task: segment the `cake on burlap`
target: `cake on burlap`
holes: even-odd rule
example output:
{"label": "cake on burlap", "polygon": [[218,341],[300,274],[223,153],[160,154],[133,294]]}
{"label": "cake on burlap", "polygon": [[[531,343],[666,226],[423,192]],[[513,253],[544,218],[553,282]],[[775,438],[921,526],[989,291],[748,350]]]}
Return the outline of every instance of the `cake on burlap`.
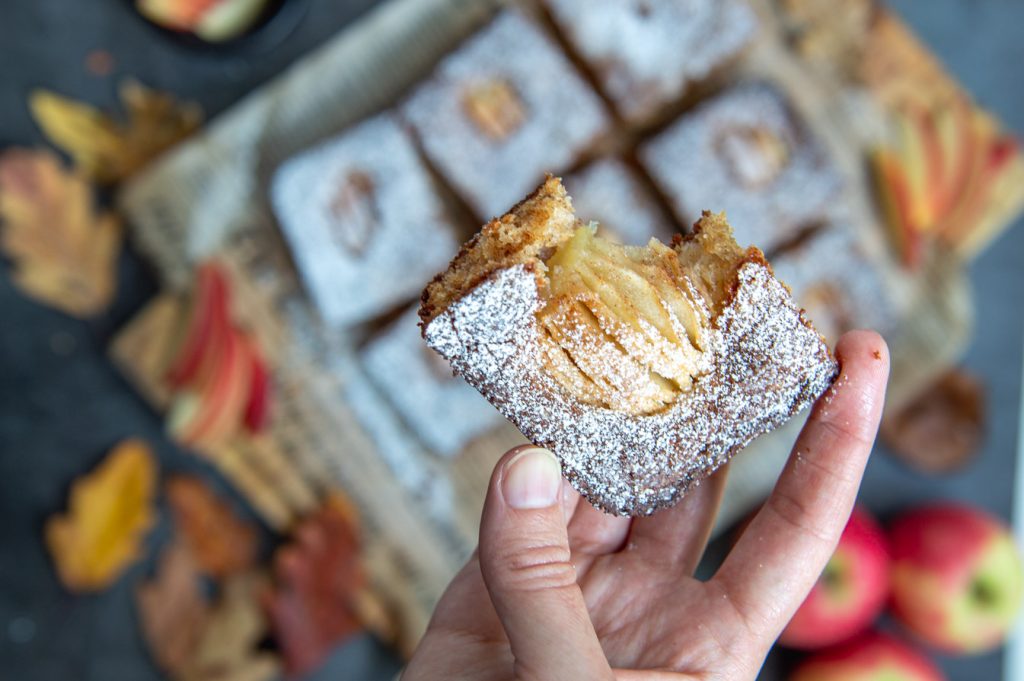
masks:
{"label": "cake on burlap", "polygon": [[828,152],[784,93],[771,83],[756,83],[737,86],[701,104],[643,145],[638,153],[642,164],[668,200],[680,221],[688,223],[697,219],[703,210],[726,211],[739,242],[753,244],[769,254],[828,216],[828,211],[842,196],[843,179]]}
{"label": "cake on burlap", "polygon": [[415,145],[394,114],[384,112],[352,126],[335,137],[288,160],[274,173],[270,188],[271,204],[298,270],[322,318],[332,327],[345,328],[364,322],[414,298],[424,282],[456,252],[458,244],[452,222],[429,173],[416,152]]}
{"label": "cake on burlap", "polygon": [[594,226],[580,224],[560,180],[552,178],[504,217],[490,222],[425,289],[420,312],[425,340],[533,442],[552,450],[561,461],[564,474],[589,501],[610,513],[641,515],[672,504],[756,436],[778,426],[826,390],[838,371],[821,337],[806,321],[757,248],[740,249],[723,217],[706,214],[688,237],[679,237],[671,248],[652,240],[647,247],[621,246],[596,237]]}
{"label": "cake on burlap", "polygon": [[645,122],[669,104],[688,94],[693,85],[701,83],[738,57],[753,40],[758,30],[757,14],[744,0],[553,0],[543,0],[550,15],[574,50],[586,63],[622,118],[631,122]]}
{"label": "cake on burlap", "polygon": [[771,262],[776,275],[788,285],[795,301],[814,319],[816,328],[833,345],[844,332],[860,328],[871,328],[885,335],[896,329],[899,313],[891,283],[886,280],[883,264],[865,248],[856,225],[847,218],[839,217],[829,221],[818,230],[772,258]]}
{"label": "cake on burlap", "polygon": [[447,362],[422,342],[417,324],[416,309],[412,308],[402,315],[368,344],[360,354],[366,372],[417,437],[434,452],[443,457],[454,457],[473,439],[496,427],[504,420],[476,391],[453,373]]}
{"label": "cake on burlap", "polygon": [[499,215],[538,184],[548,172],[559,172],[571,167],[610,130],[611,121],[604,104],[545,32],[516,10],[505,10],[441,61],[427,80],[420,84],[401,106],[402,115],[416,134],[427,158],[481,221]]}

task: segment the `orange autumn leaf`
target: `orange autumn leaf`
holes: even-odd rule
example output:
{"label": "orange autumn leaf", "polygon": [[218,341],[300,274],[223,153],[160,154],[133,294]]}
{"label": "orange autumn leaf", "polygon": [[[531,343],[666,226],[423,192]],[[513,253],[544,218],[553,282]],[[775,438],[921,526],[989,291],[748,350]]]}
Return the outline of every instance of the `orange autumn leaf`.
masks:
{"label": "orange autumn leaf", "polygon": [[170,673],[186,666],[191,658],[208,619],[209,607],[200,589],[200,576],[195,558],[184,544],[176,542],[161,552],[154,578],[140,585],[136,592],[136,600],[143,637],[155,662],[161,670]]}
{"label": "orange autumn leaf", "polygon": [[139,558],[142,552],[141,540],[156,520],[153,504],[157,473],[157,464],[149,448],[144,442],[132,439],[120,443],[93,472],[78,479],[72,484],[67,514],[52,516],[45,525],[45,540],[55,564],[59,578],[69,590],[79,592],[96,591],[106,587],[116,580],[125,569]]}
{"label": "orange autumn leaf", "polygon": [[257,550],[257,535],[254,527],[238,518],[227,503],[223,501],[204,483],[199,478],[179,476],[170,479],[166,484],[165,488],[177,527],[202,570],[211,576],[221,578],[246,570],[254,564]]}
{"label": "orange autumn leaf", "polygon": [[360,563],[359,543],[354,512],[348,501],[335,495],[296,527],[290,543],[278,550],[274,559],[275,585],[266,602],[275,638],[283,654],[286,672],[291,678],[300,677],[318,668],[334,647],[363,628],[357,615],[359,594],[365,584],[365,576]]}
{"label": "orange autumn leaf", "polygon": [[122,229],[112,214],[95,211],[92,191],[81,174],[66,170],[54,153],[40,150],[12,149],[0,154],[0,250],[13,262],[12,281],[28,296],[77,317],[91,317],[109,306],[116,288],[116,261],[122,241]]}
{"label": "orange autumn leaf", "polygon": [[150,89],[135,81],[128,80],[121,85],[120,98],[125,112],[124,121],[119,121],[90,105],[44,90],[36,90],[30,95],[29,104],[34,119],[48,138],[70,156],[79,170],[96,182],[110,184],[126,178],[161,153],[196,130],[202,121],[201,109],[195,103],[179,103],[171,95]]}

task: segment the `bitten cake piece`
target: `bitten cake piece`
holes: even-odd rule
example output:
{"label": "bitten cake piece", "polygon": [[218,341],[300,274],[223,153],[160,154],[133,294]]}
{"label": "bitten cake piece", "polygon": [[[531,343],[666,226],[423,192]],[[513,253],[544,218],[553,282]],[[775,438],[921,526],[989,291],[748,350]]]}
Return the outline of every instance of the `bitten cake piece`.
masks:
{"label": "bitten cake piece", "polygon": [[769,84],[743,85],[706,102],[644,145],[640,153],[642,163],[670,201],[679,219],[686,224],[697,219],[705,208],[726,212],[739,242],[753,244],[769,253],[821,220],[842,189],[842,179],[823,148],[797,118],[781,93]]}
{"label": "bitten cake piece", "polygon": [[583,222],[598,222],[599,235],[631,245],[645,244],[652,237],[665,241],[670,241],[675,231],[659,206],[651,191],[642,182],[635,172],[620,159],[604,158],[594,162],[565,179],[565,185],[572,198],[577,217]]}
{"label": "bitten cake piece", "polygon": [[639,122],[649,118],[666,104],[684,96],[692,84],[702,82],[740,53],[756,34],[758,23],[755,13],[745,0],[587,0],[544,0],[549,12],[572,47],[589,66],[599,84],[626,121]]}
{"label": "bitten cake piece", "polygon": [[430,161],[482,220],[501,214],[538,184],[547,172],[557,172],[569,167],[586,148],[609,129],[609,118],[598,96],[591,90],[560,51],[541,30],[515,11],[505,11],[441,62],[429,80],[414,92],[401,110],[415,130]]}
{"label": "bitten cake piece", "polygon": [[299,271],[323,318],[331,325],[344,326],[364,321],[414,297],[423,284],[457,251],[457,243],[442,204],[412,142],[393,115],[385,113],[365,121],[327,143],[286,162],[274,175],[270,193],[272,204]]}
{"label": "bitten cake piece", "polygon": [[412,309],[397,320],[365,348],[361,355],[367,374],[388,398],[402,418],[423,443],[436,453],[445,456],[455,455],[472,439],[497,426],[503,419],[478,393],[462,379],[454,375],[447,361],[423,343],[418,327],[416,310]]}
{"label": "bitten cake piece", "polygon": [[653,240],[645,247],[621,246],[595,236],[593,227],[579,222],[560,180],[549,178],[537,191],[503,217],[486,225],[424,292],[420,313],[425,340],[532,441],[551,450],[561,459],[564,474],[589,501],[610,513],[641,515],[672,504],[756,436],[778,426],[821,394],[836,376],[837,366],[820,336],[803,317],[759,250],[738,248],[723,217],[706,214],[689,237],[679,237],[671,248]]}

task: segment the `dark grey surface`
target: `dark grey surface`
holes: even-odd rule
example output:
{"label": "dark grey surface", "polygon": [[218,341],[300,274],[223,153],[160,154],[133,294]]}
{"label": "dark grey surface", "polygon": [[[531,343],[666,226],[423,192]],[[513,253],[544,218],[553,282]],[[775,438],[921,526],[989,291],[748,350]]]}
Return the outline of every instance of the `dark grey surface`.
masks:
{"label": "dark grey surface", "polygon": [[[0,275],[0,678],[16,681],[143,681],[160,678],[147,658],[138,635],[131,595],[134,582],[152,567],[152,555],[103,594],[75,599],[60,590],[40,539],[44,518],[64,506],[69,480],[92,467],[117,439],[140,435],[157,445],[163,470],[189,470],[204,474],[242,507],[240,500],[207,466],[167,443],[158,418],[141,402],[105,359],[104,348],[114,330],[154,292],[152,278],[138,258],[128,252],[120,260],[120,298],[112,312],[83,323],[27,301]],[[113,104],[118,76],[134,75],[151,85],[200,101],[211,115],[231,104],[374,4],[371,0],[312,0],[299,28],[272,50],[219,53],[190,49],[166,39],[127,10],[128,1],[0,0],[0,146],[41,142],[24,105],[29,89],[42,86],[108,106]],[[1024,230],[1017,228],[1002,238],[972,266],[979,331],[965,361],[989,386],[991,424],[988,439],[980,459],[958,476],[937,479],[918,476],[881,452],[871,462],[861,499],[884,516],[928,498],[966,499],[1009,517],[1020,398],[1024,279]],[[1019,0],[894,0],[894,4],[972,92],[1019,132],[1024,131],[1023,44],[1017,33],[1024,24],[1024,2]],[[372,642],[363,639],[339,651],[315,679],[391,679],[395,667]],[[1001,654],[942,662],[951,680],[982,681],[1001,679]],[[94,48],[111,50],[119,66],[111,78],[97,78],[86,73],[83,58]],[[147,542],[153,549],[165,541],[168,529],[164,520]],[[774,656],[763,676],[775,678],[787,660]]]}

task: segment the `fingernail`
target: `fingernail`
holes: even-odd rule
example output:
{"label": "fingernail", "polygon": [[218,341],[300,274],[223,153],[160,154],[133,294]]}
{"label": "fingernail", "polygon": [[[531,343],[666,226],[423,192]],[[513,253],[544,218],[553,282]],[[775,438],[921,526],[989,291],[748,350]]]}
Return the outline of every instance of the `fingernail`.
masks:
{"label": "fingernail", "polygon": [[503,482],[503,493],[506,501],[512,508],[521,510],[545,508],[553,505],[558,501],[561,488],[561,467],[552,453],[545,449],[531,448],[518,453],[506,464]]}

